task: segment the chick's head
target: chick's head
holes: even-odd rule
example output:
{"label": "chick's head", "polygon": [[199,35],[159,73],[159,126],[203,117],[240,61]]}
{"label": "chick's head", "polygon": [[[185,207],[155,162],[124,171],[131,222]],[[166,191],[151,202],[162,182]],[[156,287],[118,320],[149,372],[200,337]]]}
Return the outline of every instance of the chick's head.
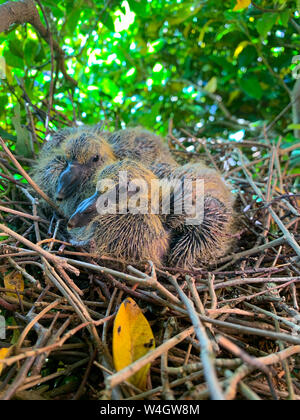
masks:
{"label": "chick's head", "polygon": [[62,146],[62,151],[65,157],[66,163],[64,171],[60,175],[56,191],[56,200],[61,201],[77,193],[75,192],[94,184],[97,171],[102,167],[115,161],[115,157],[111,148],[103,136],[90,132],[84,132],[77,135],[72,135],[66,140]]}
{"label": "chick's head", "polygon": [[106,166],[98,172],[96,192],[90,197],[81,203],[69,221],[69,228],[80,227],[84,226],[104,215],[113,214],[147,214],[150,212],[151,200],[151,181],[157,179],[153,173],[135,161],[128,160],[124,160]]}

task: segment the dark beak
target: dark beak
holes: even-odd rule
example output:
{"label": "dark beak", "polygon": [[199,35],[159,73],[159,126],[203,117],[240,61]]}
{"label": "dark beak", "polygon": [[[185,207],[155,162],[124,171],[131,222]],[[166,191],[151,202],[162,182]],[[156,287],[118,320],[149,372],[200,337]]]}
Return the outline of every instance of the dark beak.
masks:
{"label": "dark beak", "polygon": [[98,191],[94,195],[89,198],[85,200],[80,204],[75,212],[71,217],[69,220],[68,225],[68,229],[72,229],[86,226],[87,225],[93,220],[98,213],[97,210],[97,202],[99,195]]}
{"label": "dark beak", "polygon": [[83,169],[81,164],[75,163],[71,163],[73,164],[68,164],[68,166],[65,170],[60,176],[58,181],[58,185],[56,191],[56,198],[59,202],[69,197],[76,192],[77,188],[78,188],[83,177]]}

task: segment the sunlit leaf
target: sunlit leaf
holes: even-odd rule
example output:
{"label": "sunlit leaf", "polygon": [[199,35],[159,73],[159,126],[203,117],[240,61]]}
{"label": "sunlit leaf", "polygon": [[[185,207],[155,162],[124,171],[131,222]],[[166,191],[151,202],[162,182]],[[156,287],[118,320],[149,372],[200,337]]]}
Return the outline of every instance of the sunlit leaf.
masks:
{"label": "sunlit leaf", "polygon": [[217,77],[214,77],[210,79],[210,80],[205,87],[205,90],[210,93],[214,93],[217,89]]}
{"label": "sunlit leaf", "polygon": [[30,39],[28,39],[25,44],[24,49],[24,57],[27,65],[29,66],[33,64],[35,57],[37,54],[40,48],[40,44],[36,41],[34,41]]}
{"label": "sunlit leaf", "polygon": [[70,31],[72,32],[75,30],[78,23],[78,21],[80,17],[82,9],[80,8],[78,9],[74,9],[68,16],[67,24]]}
{"label": "sunlit leaf", "polygon": [[250,44],[250,42],[248,41],[244,41],[240,43],[236,49],[234,53],[234,58],[238,57],[240,53],[244,50],[244,48]]}
{"label": "sunlit leaf", "polygon": [[106,11],[105,10],[102,14],[102,17],[101,22],[112,32],[116,31],[115,30],[115,27],[114,22],[112,18],[108,12]]}
{"label": "sunlit leaf", "polygon": [[300,124],[291,124],[289,125],[288,125],[287,129],[290,130],[299,130],[300,128]]}
{"label": "sunlit leaf", "polygon": [[233,10],[233,11],[237,11],[242,10],[249,7],[251,3],[251,0],[237,0],[237,3]]}
{"label": "sunlit leaf", "polygon": [[104,78],[99,84],[99,86],[105,94],[106,94],[114,98],[117,94],[118,94],[119,90],[118,86],[112,80],[108,78]]}
{"label": "sunlit leaf", "polygon": [[131,10],[135,12],[138,15],[143,17],[147,17],[148,16],[147,9],[147,4],[145,1],[133,0],[128,0],[129,5]]}
{"label": "sunlit leaf", "polygon": [[[116,370],[119,371],[128,366],[145,355],[151,350],[155,348],[155,343],[153,334],[150,326],[148,322],[138,306],[132,298],[127,298],[120,307],[114,322],[113,335],[113,357]],[[150,368],[150,363],[141,369],[134,375],[130,377],[129,381],[136,386],[143,390],[146,389],[146,385],[147,375]]]}

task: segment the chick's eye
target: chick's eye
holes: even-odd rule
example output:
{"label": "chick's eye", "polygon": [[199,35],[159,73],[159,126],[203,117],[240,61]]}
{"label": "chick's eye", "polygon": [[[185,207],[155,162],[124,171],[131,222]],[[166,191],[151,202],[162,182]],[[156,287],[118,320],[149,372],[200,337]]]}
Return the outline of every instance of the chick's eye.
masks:
{"label": "chick's eye", "polygon": [[100,157],[98,156],[100,155],[95,155],[93,158],[93,162],[98,162]]}

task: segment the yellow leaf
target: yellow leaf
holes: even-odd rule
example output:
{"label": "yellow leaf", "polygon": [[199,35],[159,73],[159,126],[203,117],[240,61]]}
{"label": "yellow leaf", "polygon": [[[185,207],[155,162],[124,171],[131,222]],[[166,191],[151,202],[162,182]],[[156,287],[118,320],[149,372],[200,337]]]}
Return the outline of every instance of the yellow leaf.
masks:
{"label": "yellow leaf", "polygon": [[244,48],[250,44],[250,42],[248,41],[244,41],[240,43],[236,49],[234,53],[234,58],[237,58],[241,52],[242,52]]}
{"label": "yellow leaf", "polygon": [[230,105],[231,105],[233,101],[237,99],[241,94],[241,91],[239,90],[235,90],[230,93],[229,98],[227,102],[228,107]]}
{"label": "yellow leaf", "polygon": [[[12,346],[8,348],[0,348],[0,360],[10,356],[13,346]],[[0,375],[2,374],[3,366],[4,365],[0,363]]]}
{"label": "yellow leaf", "polygon": [[210,93],[214,93],[217,89],[217,77],[212,77],[205,87],[204,90],[205,90]]}
{"label": "yellow leaf", "polygon": [[251,0],[237,0],[237,3],[233,10],[234,11],[238,11],[243,9],[248,8],[251,3]]}
{"label": "yellow leaf", "polygon": [[[22,274],[15,270],[4,276],[4,285],[6,289],[15,290],[22,292],[24,291],[24,282]],[[11,293],[7,292],[6,295],[11,297],[18,298],[18,297],[15,293]],[[23,301],[23,295],[20,295],[20,297]]]}
{"label": "yellow leaf", "polygon": [[6,75],[7,81],[11,84],[13,84],[13,80],[14,82],[13,77],[11,71],[12,67],[11,67],[7,65],[6,66]]}
{"label": "yellow leaf", "polygon": [[[113,336],[113,358],[116,371],[119,371],[128,366],[145,355],[151,350],[155,348],[155,341],[151,327],[138,306],[133,299],[127,298],[121,305],[114,321]],[[147,376],[151,364],[147,364],[135,374],[129,378],[129,382],[141,389],[145,391]]]}

